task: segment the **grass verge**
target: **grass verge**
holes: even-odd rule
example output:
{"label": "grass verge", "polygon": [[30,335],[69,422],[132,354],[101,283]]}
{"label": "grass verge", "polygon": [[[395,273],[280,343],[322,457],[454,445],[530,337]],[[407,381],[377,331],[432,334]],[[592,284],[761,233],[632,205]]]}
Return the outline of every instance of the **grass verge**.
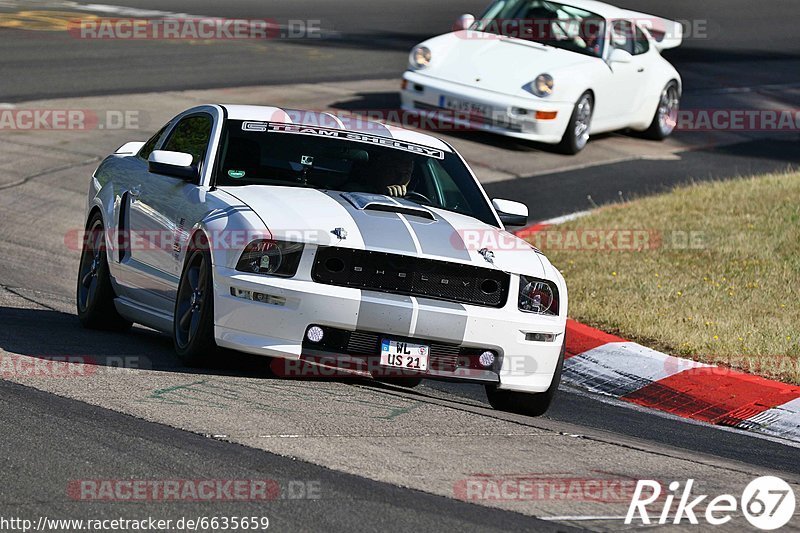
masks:
{"label": "grass verge", "polygon": [[531,236],[529,240],[542,249],[565,276],[570,293],[570,316],[580,321],[656,349],[700,361],[717,364],[800,385],[800,172],[726,181],[706,182],[677,188],[665,194],[603,207],[584,217]]}

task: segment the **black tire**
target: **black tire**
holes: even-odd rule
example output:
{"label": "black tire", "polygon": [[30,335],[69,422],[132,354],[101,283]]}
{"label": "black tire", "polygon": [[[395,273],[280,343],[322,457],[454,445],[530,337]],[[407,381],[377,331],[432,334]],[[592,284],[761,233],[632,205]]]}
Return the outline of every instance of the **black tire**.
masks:
{"label": "black tire", "polygon": [[531,416],[540,416],[545,414],[551,405],[556,395],[561,378],[564,360],[566,341],[562,346],[554,377],[549,387],[546,391],[539,393],[524,393],[497,389],[495,385],[486,385],[486,393],[490,404],[494,409]]}
{"label": "black tire", "polygon": [[89,220],[83,243],[78,272],[76,291],[76,302],[78,318],[84,328],[112,331],[124,331],[130,328],[132,323],[124,318],[118,313],[114,304],[115,295],[111,281],[106,252],[104,224],[100,213],[96,212]]}
{"label": "black tire", "polygon": [[650,125],[642,134],[643,137],[653,140],[664,140],[672,134],[676,125],[680,99],[680,92],[677,82],[671,81],[664,88],[659,98],[659,102]]}
{"label": "black tire", "polygon": [[[560,142],[558,146],[559,150],[564,154],[573,155],[581,151],[588,143],[591,121],[593,114],[594,104],[593,95],[588,91],[583,93],[574,106],[569,122]],[[585,115],[588,110],[588,116]]]}
{"label": "black tire", "polygon": [[173,325],[173,342],[176,353],[183,364],[192,367],[206,366],[212,359],[217,350],[214,338],[214,304],[213,277],[210,252],[204,244],[190,250],[181,277],[176,297]]}

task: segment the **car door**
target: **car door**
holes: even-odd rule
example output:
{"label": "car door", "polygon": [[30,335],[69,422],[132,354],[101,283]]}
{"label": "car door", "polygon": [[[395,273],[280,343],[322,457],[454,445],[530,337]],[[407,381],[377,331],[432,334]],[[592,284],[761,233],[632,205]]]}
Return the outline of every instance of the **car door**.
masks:
{"label": "car door", "polygon": [[[608,43],[605,56],[609,71],[604,80],[596,89],[597,95],[595,114],[593,118],[593,130],[607,131],[624,127],[630,124],[630,120],[640,108],[648,74],[646,55],[640,51],[641,43],[637,43],[637,30],[631,21],[622,19],[610,21]],[[611,59],[615,49],[623,50],[629,54],[627,63]],[[639,36],[644,37],[639,29]]]}
{"label": "car door", "polygon": [[[176,289],[181,272],[178,258],[186,235],[207,210],[205,205],[206,191],[199,189],[199,182],[188,182],[181,178],[151,173],[154,178],[140,194],[141,202],[146,205],[147,226],[159,235],[159,246],[150,247],[147,251],[146,261],[164,281],[170,294]],[[200,176],[209,146],[214,120],[210,113],[200,112],[181,117],[170,132],[160,149],[170,151],[192,154],[192,166],[196,167]]]}
{"label": "car door", "polygon": [[118,261],[120,265],[120,274],[118,278],[126,288],[122,294],[147,305],[158,306],[158,299],[148,292],[159,288],[157,281],[159,277],[152,269],[151,248],[157,244],[152,206],[147,203],[142,195],[143,191],[152,188],[162,177],[152,175],[148,170],[148,156],[162,144],[171,125],[168,123],[147,141],[135,158],[131,158],[131,168],[120,196],[117,226],[120,240]]}

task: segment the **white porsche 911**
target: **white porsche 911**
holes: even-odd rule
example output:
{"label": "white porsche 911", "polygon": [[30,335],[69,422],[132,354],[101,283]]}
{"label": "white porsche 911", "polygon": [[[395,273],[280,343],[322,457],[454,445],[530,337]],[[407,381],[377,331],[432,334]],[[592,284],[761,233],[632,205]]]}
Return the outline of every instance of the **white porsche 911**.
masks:
{"label": "white porsche 911", "polygon": [[591,134],[628,128],[644,132],[647,137],[659,140],[668,137],[675,127],[682,88],[679,72],[660,54],[661,50],[681,45],[683,35],[681,23],[615,7],[595,0],[496,0],[477,21],[472,15],[463,15],[456,24],[456,31],[424,41],[411,51],[408,68],[403,77],[401,96],[403,109],[417,113],[435,115],[438,120],[524,139],[559,145],[563,152],[574,154],[585,147]]}
{"label": "white porsche 911", "polygon": [[200,365],[214,358],[218,346],[274,358],[347,366],[408,387],[423,378],[482,383],[494,407],[536,414],[545,412],[558,386],[564,356],[567,292],[563,277],[538,250],[504,230],[504,225],[525,225],[528,213],[526,205],[506,200],[490,200],[463,159],[449,144],[427,135],[360,119],[344,119],[324,113],[255,106],[203,105],[180,113],[146,142],[128,142],[101,163],[90,180],[86,217],[86,231],[77,284],[77,307],[80,320],[86,328],[127,329],[134,321],[172,335],[177,353],[187,365]]}

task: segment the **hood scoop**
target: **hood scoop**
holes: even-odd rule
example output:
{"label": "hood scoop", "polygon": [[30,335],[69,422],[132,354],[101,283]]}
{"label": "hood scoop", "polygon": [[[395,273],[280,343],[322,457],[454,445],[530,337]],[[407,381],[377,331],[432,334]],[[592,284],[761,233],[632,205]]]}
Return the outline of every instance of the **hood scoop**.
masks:
{"label": "hood scoop", "polygon": [[433,221],[437,221],[433,212],[408,200],[396,199],[385,195],[353,192],[354,193],[343,193],[340,195],[358,210],[368,210],[390,212],[415,216],[424,218]]}

